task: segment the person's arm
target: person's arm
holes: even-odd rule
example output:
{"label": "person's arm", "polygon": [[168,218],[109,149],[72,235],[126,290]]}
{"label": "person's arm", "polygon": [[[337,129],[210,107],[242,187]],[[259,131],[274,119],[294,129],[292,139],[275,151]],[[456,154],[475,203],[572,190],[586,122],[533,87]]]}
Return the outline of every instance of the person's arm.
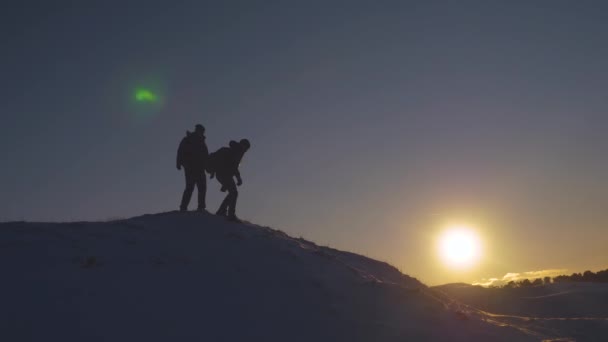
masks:
{"label": "person's arm", "polygon": [[238,186],[242,185],[242,181],[240,173],[238,169],[238,166],[235,173],[235,176],[237,180],[237,184]]}
{"label": "person's arm", "polygon": [[203,153],[205,162],[208,161],[209,157],[209,153],[208,148],[205,142],[203,145]]}
{"label": "person's arm", "polygon": [[205,142],[203,145],[203,147],[204,169],[209,173],[210,177],[210,179],[213,179],[215,175],[215,172],[214,172],[209,169],[210,163],[210,156],[208,148]]}
{"label": "person's arm", "polygon": [[181,170],[181,166],[183,165],[184,141],[185,140],[182,140],[179,145],[177,153],[176,164],[176,168],[179,170]]}
{"label": "person's arm", "polygon": [[242,185],[242,180],[239,169],[240,163],[243,157],[243,154],[237,155],[235,161],[235,166],[234,171],[235,169],[234,176],[236,177],[238,186]]}
{"label": "person's arm", "polygon": [[209,153],[208,148],[205,142],[203,142],[202,146],[201,157],[202,155],[203,164],[206,168],[208,161],[209,163]]}

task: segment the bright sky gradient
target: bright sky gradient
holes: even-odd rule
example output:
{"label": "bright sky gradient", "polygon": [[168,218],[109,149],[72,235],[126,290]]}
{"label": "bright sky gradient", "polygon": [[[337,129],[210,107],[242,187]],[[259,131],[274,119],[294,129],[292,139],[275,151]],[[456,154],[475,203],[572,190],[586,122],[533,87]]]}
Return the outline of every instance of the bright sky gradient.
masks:
{"label": "bright sky gradient", "polygon": [[[601,1],[454,1],[450,2],[314,1],[144,1],[60,1],[8,2],[0,13],[0,37],[3,45],[0,57],[0,220],[82,220],[105,219],[178,209],[184,175],[175,169],[175,153],[180,139],[199,122],[207,127],[208,147],[213,151],[232,139],[249,138],[253,144],[241,167],[244,181],[239,200],[239,216],[324,244],[387,261],[429,284],[499,278],[508,273],[548,269],[591,270],[608,267],[608,133],[608,5]],[[434,242],[443,228],[454,222],[476,227],[484,244],[483,260],[470,271],[449,270],[439,261]],[[133,96],[138,87],[149,90],[159,101],[137,102]],[[216,210],[221,195],[214,180],[209,187],[210,210]]]}

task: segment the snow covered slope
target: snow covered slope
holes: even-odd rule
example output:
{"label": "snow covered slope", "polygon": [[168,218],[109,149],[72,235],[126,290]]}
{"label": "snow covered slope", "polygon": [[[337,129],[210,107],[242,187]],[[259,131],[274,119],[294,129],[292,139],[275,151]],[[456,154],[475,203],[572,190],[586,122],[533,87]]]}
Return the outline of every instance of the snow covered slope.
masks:
{"label": "snow covered slope", "polygon": [[449,299],[385,263],[354,254],[318,246],[305,240],[292,238],[279,231],[250,224],[231,223],[212,215],[174,212],[109,222],[73,223],[0,223],[0,341],[363,341],[539,341],[539,337],[508,325],[488,323],[486,317],[456,310]]}
{"label": "snow covered slope", "polygon": [[467,311],[469,315],[480,315],[498,324],[504,324],[513,326],[541,336],[558,336],[566,340],[587,341],[608,341],[608,284],[602,283],[586,283],[565,282],[539,286],[516,288],[490,288],[461,284],[451,284],[435,287],[436,290],[443,293],[454,301],[453,306],[461,306],[462,310]]}

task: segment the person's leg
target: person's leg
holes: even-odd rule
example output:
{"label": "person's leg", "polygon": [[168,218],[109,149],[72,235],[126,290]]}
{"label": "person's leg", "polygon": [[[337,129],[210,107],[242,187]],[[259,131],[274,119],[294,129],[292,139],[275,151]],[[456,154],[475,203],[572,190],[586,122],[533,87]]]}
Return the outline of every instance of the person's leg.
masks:
{"label": "person's leg", "polygon": [[206,209],[206,177],[205,172],[206,171],[202,170],[196,174],[196,182],[198,193],[198,210],[202,210]]}
{"label": "person's leg", "polygon": [[229,201],[229,194],[227,194],[220,206],[216,212],[216,215],[221,216],[227,216],[227,209]]}
{"label": "person's leg", "polygon": [[191,198],[192,193],[194,189],[195,183],[195,179],[194,174],[190,168],[184,168],[186,186],[184,191],[183,194],[181,203],[180,208],[181,211],[186,211]]}
{"label": "person's leg", "polygon": [[225,215],[231,216],[230,215],[234,216],[234,206],[235,208],[237,194],[236,187],[233,176],[228,176],[217,174],[216,177],[220,183],[223,189],[227,190],[228,193],[222,202],[216,214],[218,215],[227,216]]}
{"label": "person's leg", "polygon": [[[225,216],[227,215],[227,209],[229,201],[229,194],[228,193],[222,202],[216,213],[216,215]],[[222,189],[224,189],[226,183],[227,183],[229,179],[230,178],[220,174],[216,174],[216,178],[221,185]]]}
{"label": "person's leg", "polygon": [[227,203],[228,207],[227,209],[228,213],[227,213],[229,218],[236,218],[235,212],[238,195],[238,192],[237,187],[233,179],[230,180],[232,181],[228,183],[226,187],[228,192],[227,199]]}

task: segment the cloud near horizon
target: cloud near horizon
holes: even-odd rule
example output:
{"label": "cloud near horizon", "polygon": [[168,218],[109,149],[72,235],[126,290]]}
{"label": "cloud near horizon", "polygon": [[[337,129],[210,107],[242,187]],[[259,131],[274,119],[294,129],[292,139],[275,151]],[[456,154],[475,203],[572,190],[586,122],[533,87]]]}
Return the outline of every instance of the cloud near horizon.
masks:
{"label": "cloud near horizon", "polygon": [[480,281],[473,283],[473,285],[478,285],[486,287],[491,286],[500,286],[506,284],[511,281],[517,281],[525,279],[529,279],[531,280],[539,278],[550,277],[567,274],[568,269],[548,269],[546,270],[530,271],[518,273],[509,273],[505,274],[502,278],[484,278]]}

